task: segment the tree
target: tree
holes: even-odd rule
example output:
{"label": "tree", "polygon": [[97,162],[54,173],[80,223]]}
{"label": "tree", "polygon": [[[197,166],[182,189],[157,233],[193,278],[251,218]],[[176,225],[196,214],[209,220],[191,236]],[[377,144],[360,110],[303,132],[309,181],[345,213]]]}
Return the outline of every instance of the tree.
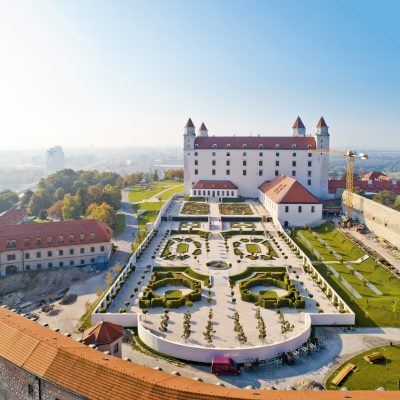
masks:
{"label": "tree", "polygon": [[102,195],[101,196],[101,201],[106,203],[110,205],[115,209],[113,210],[117,210],[120,209],[122,196],[121,191],[118,187],[114,186],[108,184],[108,185],[104,186]]}
{"label": "tree", "polygon": [[97,184],[95,185],[90,185],[87,189],[87,200],[89,204],[94,203],[99,203],[101,198],[102,193],[102,189],[101,185]]}
{"label": "tree", "polygon": [[101,298],[101,296],[102,296],[104,292],[102,288],[97,288],[95,294],[96,292],[96,296],[99,298]]}
{"label": "tree", "polygon": [[65,191],[63,187],[60,187],[56,189],[55,194],[55,198],[58,200],[63,200],[63,199],[65,195]]}
{"label": "tree", "polygon": [[389,190],[383,190],[375,195],[372,199],[374,201],[384,205],[390,207],[394,204],[397,198],[397,197],[396,193]]}
{"label": "tree", "polygon": [[78,219],[81,217],[82,213],[82,208],[78,198],[69,193],[64,196],[62,211],[62,217],[64,220],[73,219]]}
{"label": "tree", "polygon": [[51,206],[47,209],[47,214],[49,218],[57,220],[61,220],[62,218],[62,208],[64,204],[62,200],[59,200],[56,202]]}
{"label": "tree", "polygon": [[105,279],[106,279],[106,281],[107,287],[111,286],[111,285],[113,281],[113,277],[111,272],[109,271],[107,271]]}
{"label": "tree", "polygon": [[132,187],[138,184],[143,180],[144,176],[144,174],[140,172],[138,173],[133,173],[125,177],[125,186]]}
{"label": "tree", "polygon": [[183,181],[183,179],[184,173],[183,168],[173,168],[165,171],[164,172],[164,179],[167,180],[174,180]]}
{"label": "tree", "polygon": [[158,172],[155,168],[152,172],[151,177],[152,181],[158,181],[159,179]]}
{"label": "tree", "polygon": [[6,211],[7,210],[18,202],[19,199],[17,193],[14,192],[10,190],[3,190],[0,194],[0,212]]}
{"label": "tree", "polygon": [[47,210],[53,202],[53,200],[50,194],[46,191],[42,189],[38,189],[32,196],[29,202],[27,209],[28,212],[33,215],[39,215],[40,211],[45,210]]}
{"label": "tree", "polygon": [[25,191],[23,196],[22,197],[20,201],[21,206],[26,209],[27,209],[28,206],[31,199],[34,194],[34,193],[32,190],[28,189],[29,190]]}
{"label": "tree", "polygon": [[122,267],[120,263],[120,262],[117,261],[114,266],[113,269],[117,276],[119,274],[122,269]]}
{"label": "tree", "polygon": [[94,219],[99,220],[107,224],[112,227],[115,225],[115,210],[109,205],[105,203],[103,203],[99,205],[95,203],[92,204],[88,206],[86,213],[86,219]]}

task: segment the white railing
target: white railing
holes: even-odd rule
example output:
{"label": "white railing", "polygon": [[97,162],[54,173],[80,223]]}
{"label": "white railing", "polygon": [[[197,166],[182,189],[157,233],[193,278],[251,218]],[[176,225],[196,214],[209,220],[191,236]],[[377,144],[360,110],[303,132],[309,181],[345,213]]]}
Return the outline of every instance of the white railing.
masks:
{"label": "white railing", "polygon": [[[92,319],[95,314],[102,308],[106,308],[107,299],[112,299],[112,295],[117,293],[117,289],[116,291],[117,286],[121,286],[123,280],[127,279],[129,269],[136,263],[138,255],[142,254],[142,253],[152,239],[156,235],[156,231],[160,224],[163,216],[168,208],[175,199],[177,195],[175,192],[169,199],[162,207],[160,210],[151,230],[142,242],[131,256],[125,267],[123,269],[118,277],[107,290],[103,295],[101,300],[98,304],[93,311],[92,315]],[[111,315],[111,313],[100,313],[103,317],[103,321],[105,315]]]}
{"label": "white railing", "polygon": [[299,253],[302,258],[303,264],[309,268],[314,276],[316,277],[321,286],[325,287],[326,292],[330,290],[332,295],[331,300],[332,304],[338,303],[339,306],[343,307],[345,313],[331,313],[311,314],[311,319],[313,324],[324,325],[355,324],[355,313],[332,287],[313,265],[311,260],[286,232],[278,220],[277,226],[278,230],[284,235]]}

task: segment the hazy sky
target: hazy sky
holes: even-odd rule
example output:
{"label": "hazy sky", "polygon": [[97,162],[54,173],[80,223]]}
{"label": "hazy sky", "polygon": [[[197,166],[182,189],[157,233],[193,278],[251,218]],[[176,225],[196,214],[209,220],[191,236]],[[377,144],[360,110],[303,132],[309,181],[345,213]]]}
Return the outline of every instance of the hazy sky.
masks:
{"label": "hazy sky", "polygon": [[4,149],[48,147],[56,143],[69,147],[95,146],[180,145],[183,126],[190,115],[198,127],[203,119],[212,135],[242,134],[286,135],[297,114],[301,116],[310,134],[322,114],[330,127],[333,146],[349,145],[376,148],[400,148],[400,5],[399,1],[307,0],[245,1],[234,0],[130,1],[72,0],[40,1],[0,0],[0,148]]}

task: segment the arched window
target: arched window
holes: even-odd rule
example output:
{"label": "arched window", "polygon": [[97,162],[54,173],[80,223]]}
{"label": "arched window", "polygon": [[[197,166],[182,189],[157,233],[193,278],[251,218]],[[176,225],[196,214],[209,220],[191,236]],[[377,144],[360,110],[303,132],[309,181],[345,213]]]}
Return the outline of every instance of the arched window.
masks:
{"label": "arched window", "polygon": [[217,148],[217,144],[213,144],[212,147],[212,148],[216,149],[214,148]]}
{"label": "arched window", "polygon": [[293,144],[292,147],[292,149],[296,149],[297,145],[296,147],[296,144]]}
{"label": "arched window", "polygon": [[259,147],[259,149],[263,149],[264,148],[263,144],[260,144]]}
{"label": "arched window", "polygon": [[243,144],[243,146],[242,146],[245,150],[247,148],[247,144]]}
{"label": "arched window", "polygon": [[280,147],[279,143],[278,145],[277,143],[275,146],[276,149],[279,149]]}

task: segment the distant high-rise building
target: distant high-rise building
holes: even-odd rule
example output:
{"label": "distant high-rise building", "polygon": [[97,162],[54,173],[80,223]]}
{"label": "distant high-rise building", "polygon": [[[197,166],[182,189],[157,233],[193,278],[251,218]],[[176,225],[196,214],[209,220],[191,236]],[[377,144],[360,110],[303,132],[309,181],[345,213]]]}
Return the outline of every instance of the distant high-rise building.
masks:
{"label": "distant high-rise building", "polygon": [[51,148],[50,148],[46,151],[46,155],[45,170],[46,174],[48,174],[56,172],[60,170],[64,169],[64,154],[62,146],[55,146]]}

